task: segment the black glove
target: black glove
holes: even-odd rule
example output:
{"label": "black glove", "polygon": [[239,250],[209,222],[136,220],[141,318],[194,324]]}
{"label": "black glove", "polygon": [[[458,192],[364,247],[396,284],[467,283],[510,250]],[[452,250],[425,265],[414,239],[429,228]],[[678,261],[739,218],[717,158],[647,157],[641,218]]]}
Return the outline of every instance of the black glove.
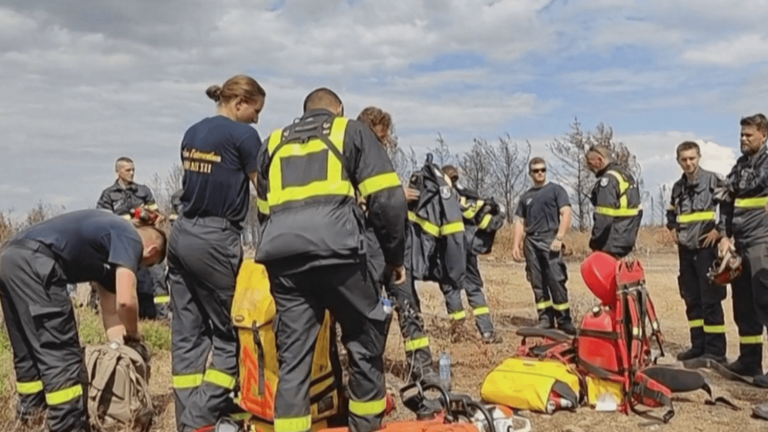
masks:
{"label": "black glove", "polygon": [[141,336],[136,337],[127,335],[124,335],[123,339],[124,345],[128,346],[137,352],[142,358],[146,363],[149,363],[151,358],[151,350]]}

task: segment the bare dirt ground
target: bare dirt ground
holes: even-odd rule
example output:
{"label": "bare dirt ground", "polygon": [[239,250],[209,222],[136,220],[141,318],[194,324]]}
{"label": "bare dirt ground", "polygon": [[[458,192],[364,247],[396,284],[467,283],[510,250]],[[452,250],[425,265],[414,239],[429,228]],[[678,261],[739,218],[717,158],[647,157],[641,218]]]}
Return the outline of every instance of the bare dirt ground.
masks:
{"label": "bare dirt ground", "polygon": [[[479,396],[480,385],[485,374],[507,357],[512,355],[519,341],[514,332],[520,327],[534,324],[533,295],[525,277],[524,265],[501,257],[482,257],[481,268],[494,321],[504,338],[504,343],[499,345],[482,345],[471,319],[467,321],[461,340],[451,344],[448,318],[442,296],[434,283],[421,283],[419,288],[435,361],[443,350],[451,353],[454,391]],[[704,405],[708,395],[702,391],[678,395],[673,400],[677,414],[669,424],[648,426],[645,419],[636,415],[627,416],[617,413],[598,413],[585,406],[574,412],[558,412],[551,416],[529,413],[535,431],[562,431],[571,430],[589,432],[627,430],[707,431],[768,430],[768,422],[751,419],[751,408],[754,403],[768,400],[768,391],[750,387],[744,384],[726,381],[713,373],[705,373],[720,393],[728,395],[742,410],[734,411],[723,405]],[[688,346],[688,330],[683,303],[678,294],[677,281],[677,256],[672,248],[664,251],[640,256],[646,266],[649,288],[655,302],[667,343],[665,347],[667,355],[661,362],[675,364],[675,354]],[[160,415],[153,431],[175,432],[171,383],[170,352],[159,351],[154,358],[151,386]],[[577,321],[594,304],[593,297],[585,287],[579,273],[579,261],[570,261],[568,265],[571,302]],[[386,357],[390,385],[397,387],[404,374],[404,355],[397,323],[393,321],[387,346]],[[725,301],[729,361],[738,356],[738,335],[733,321],[730,294]],[[13,420],[13,398],[7,392],[0,399],[0,430],[18,430]],[[392,419],[414,418],[403,406],[399,405]],[[9,377],[8,389],[12,388],[13,377]]]}

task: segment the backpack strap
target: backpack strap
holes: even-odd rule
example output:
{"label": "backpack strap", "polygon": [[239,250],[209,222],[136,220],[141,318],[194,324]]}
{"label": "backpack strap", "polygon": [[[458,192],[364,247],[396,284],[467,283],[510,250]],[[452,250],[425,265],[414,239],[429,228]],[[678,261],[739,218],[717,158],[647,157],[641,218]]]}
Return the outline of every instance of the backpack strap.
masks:
{"label": "backpack strap", "polygon": [[663,423],[667,423],[674,417],[675,412],[671,397],[671,390],[657,381],[645,375],[641,370],[634,374],[632,386],[632,408],[633,412],[638,413],[635,407],[637,403],[652,407],[656,407],[663,406],[669,408],[662,416]]}

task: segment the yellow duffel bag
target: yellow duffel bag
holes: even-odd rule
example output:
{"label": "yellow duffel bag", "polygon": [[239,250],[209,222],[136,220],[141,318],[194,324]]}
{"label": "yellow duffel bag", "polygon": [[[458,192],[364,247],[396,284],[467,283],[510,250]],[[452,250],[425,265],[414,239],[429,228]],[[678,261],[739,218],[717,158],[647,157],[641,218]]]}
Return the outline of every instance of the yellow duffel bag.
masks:
{"label": "yellow duffel bag", "polygon": [[581,399],[580,392],[580,378],[571,367],[559,361],[550,359],[539,359],[515,356],[505,360],[485,376],[481,389],[481,396],[484,401],[519,409],[550,414],[561,409],[574,409],[578,407]]}
{"label": "yellow duffel bag", "polygon": [[[239,405],[252,415],[252,422],[257,422],[264,429],[268,429],[274,421],[274,409],[275,393],[278,381],[278,361],[273,324],[276,313],[274,300],[270,292],[269,280],[264,266],[251,260],[244,260],[238,276],[232,310],[233,325],[237,328],[240,345],[240,393]],[[341,378],[340,364],[336,348],[335,321],[327,311],[326,316],[319,333],[315,349],[311,375],[310,398],[313,429],[327,428],[330,418],[346,418],[345,407],[342,403]]]}

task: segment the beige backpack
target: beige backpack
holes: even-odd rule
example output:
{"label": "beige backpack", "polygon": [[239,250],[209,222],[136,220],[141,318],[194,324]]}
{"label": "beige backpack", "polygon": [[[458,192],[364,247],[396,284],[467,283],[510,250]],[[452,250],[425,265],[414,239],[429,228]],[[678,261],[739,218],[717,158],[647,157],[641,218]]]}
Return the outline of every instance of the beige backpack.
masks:
{"label": "beige backpack", "polygon": [[119,431],[128,430],[140,432],[149,431],[155,413],[149,390],[150,367],[135,350],[120,343],[113,342],[86,348],[86,363],[89,380],[88,400],[87,401],[90,420],[96,431]]}

